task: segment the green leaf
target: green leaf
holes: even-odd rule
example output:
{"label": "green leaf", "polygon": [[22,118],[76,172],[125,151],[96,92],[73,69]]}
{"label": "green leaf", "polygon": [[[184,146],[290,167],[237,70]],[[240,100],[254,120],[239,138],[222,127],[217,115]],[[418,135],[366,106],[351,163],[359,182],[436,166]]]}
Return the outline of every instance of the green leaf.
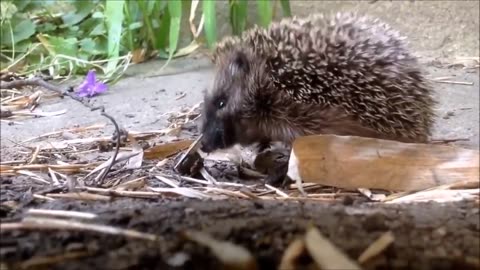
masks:
{"label": "green leaf", "polygon": [[120,47],[120,41],[122,32],[123,12],[124,0],[107,0],[105,13],[106,21],[108,32],[108,56],[110,59],[107,66],[105,73],[109,74],[114,71],[116,66],[117,66]]}
{"label": "green leaf", "polygon": [[[25,12],[25,10],[23,9],[25,9],[31,4],[32,0],[15,0],[14,3],[17,8],[19,12]],[[2,2],[4,2],[3,0]]]}
{"label": "green leaf", "polygon": [[75,11],[72,11],[61,17],[65,25],[71,26],[74,25],[80,22],[88,16],[96,6],[96,3],[92,1],[75,1],[74,3]]}
{"label": "green leaf", "polygon": [[147,1],[147,8],[149,18],[151,14],[152,16],[153,12],[155,6],[155,2],[157,1]]}
{"label": "green leaf", "polygon": [[270,0],[257,0],[257,8],[260,24],[261,26],[266,27],[269,25],[272,20],[272,14],[273,12],[271,2]]}
{"label": "green leaf", "polygon": [[24,19],[24,20],[15,26],[13,33],[14,33],[14,38],[15,42],[18,42],[26,39],[30,37],[34,34],[35,34],[36,27],[32,20],[28,19]]}
{"label": "green leaf", "polygon": [[101,19],[97,18],[90,17],[90,18],[85,19],[82,23],[78,25],[83,32],[85,33],[85,37],[92,35],[92,32],[96,29],[102,30],[102,34],[105,34],[106,32],[104,25],[105,20],[100,18]]}
{"label": "green leaf", "polygon": [[81,50],[88,53],[92,55],[94,55],[98,53],[96,50],[96,43],[90,38],[84,38],[86,39],[82,39],[79,43]]}
{"label": "green leaf", "polygon": [[3,1],[1,2],[0,3],[0,20],[10,20],[13,16],[18,10],[16,6],[16,5],[9,1]]}
{"label": "green leaf", "polygon": [[[143,21],[145,25],[147,32],[148,39],[150,42],[152,47],[156,46],[155,45],[155,35],[153,29],[152,22],[150,14],[151,10],[149,9],[151,5],[149,5],[149,1],[142,0],[137,2],[140,9],[141,9],[142,13]],[[153,5],[152,8],[153,10]]]}
{"label": "green leaf", "polygon": [[169,0],[167,5],[170,16],[169,39],[169,58],[166,64],[170,61],[174,54],[177,48],[180,34],[180,28],[182,12],[182,0]]}
{"label": "green leaf", "polygon": [[90,33],[91,36],[95,36],[104,35],[106,33],[106,29],[104,24],[102,23],[100,23],[95,26]]}
{"label": "green leaf", "polygon": [[283,12],[283,16],[286,17],[291,17],[292,15],[291,11],[290,2],[289,0],[280,0],[281,5]]}
{"label": "green leaf", "polygon": [[46,33],[55,31],[57,28],[57,26],[56,25],[49,22],[44,22],[46,23],[39,24],[37,27],[37,31],[40,33]]}
{"label": "green leaf", "polygon": [[204,25],[205,35],[206,35],[207,45],[211,48],[213,47],[215,43],[217,38],[216,35],[216,11],[215,13],[216,7],[215,8],[216,1],[208,0],[203,0]]}
{"label": "green leaf", "polygon": [[135,10],[138,10],[138,5],[136,2],[128,1],[124,7],[124,23],[128,26],[126,29],[126,33],[124,37],[123,38],[126,42],[129,50],[132,51],[136,48],[135,47],[133,35],[135,34],[131,31],[135,29],[131,26],[135,23],[132,13],[132,9],[135,13]]}
{"label": "green leaf", "polygon": [[103,19],[104,17],[104,16],[103,12],[97,11],[93,13],[91,17],[91,18],[98,19]]}
{"label": "green leaf", "polygon": [[135,22],[131,24],[130,23],[129,28],[130,30],[134,30],[142,27],[143,25],[143,23],[141,22]]}
{"label": "green leaf", "polygon": [[42,43],[47,49],[51,54],[55,55],[60,54],[75,57],[77,56],[78,48],[78,42],[77,38],[71,38],[65,39],[61,37],[51,36],[45,34],[43,35],[39,35],[39,38]]}
{"label": "green leaf", "polygon": [[128,16],[128,21],[133,22],[139,20],[140,18],[141,13],[140,12],[138,1],[127,1],[125,8],[125,15],[127,18]]}
{"label": "green leaf", "polygon": [[24,53],[28,51],[28,49],[32,47],[33,45],[31,40],[26,39],[26,40],[21,41],[15,44],[15,53]]}
{"label": "green leaf", "polygon": [[230,7],[230,20],[234,36],[235,35],[240,35],[245,28],[246,24],[247,14],[247,0],[231,0]]}
{"label": "green leaf", "polygon": [[96,37],[94,41],[95,41],[95,49],[98,53],[103,55],[103,54],[107,55],[108,45],[108,40],[106,37],[102,36],[97,36],[99,37]]}
{"label": "green leaf", "polygon": [[1,46],[12,46],[12,31],[13,33],[13,43],[17,43],[24,40],[29,38],[36,33],[36,26],[31,19],[15,17],[10,21],[2,23],[0,31],[1,37]]}
{"label": "green leaf", "polygon": [[167,45],[168,38],[170,26],[171,19],[170,14],[168,9],[165,9],[165,13],[162,15],[159,28],[159,31],[157,32],[155,44],[155,48],[161,50],[159,49],[164,49]]}

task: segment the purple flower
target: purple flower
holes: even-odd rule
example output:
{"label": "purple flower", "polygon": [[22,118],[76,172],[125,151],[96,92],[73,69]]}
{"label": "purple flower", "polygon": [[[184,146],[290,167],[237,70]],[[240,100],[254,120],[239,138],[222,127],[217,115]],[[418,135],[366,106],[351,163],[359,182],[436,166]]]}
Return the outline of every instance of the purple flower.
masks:
{"label": "purple flower", "polygon": [[107,85],[99,81],[97,83],[96,79],[96,75],[94,70],[90,70],[87,75],[83,83],[78,87],[78,91],[76,92],[79,97],[84,97],[86,96],[91,97],[95,95],[106,91],[107,89]]}

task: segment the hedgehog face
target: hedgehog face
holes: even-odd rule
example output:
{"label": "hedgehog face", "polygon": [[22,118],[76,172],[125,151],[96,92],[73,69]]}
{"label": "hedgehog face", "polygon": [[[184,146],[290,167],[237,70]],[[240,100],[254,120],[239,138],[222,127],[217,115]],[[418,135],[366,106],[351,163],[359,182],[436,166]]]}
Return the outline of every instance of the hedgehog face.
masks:
{"label": "hedgehog face", "polygon": [[218,70],[215,77],[213,87],[205,94],[203,107],[202,144],[201,150],[207,153],[220,149],[229,148],[238,142],[239,136],[239,130],[241,133],[241,127],[240,120],[243,114],[242,109],[245,102],[245,93],[248,88],[248,80],[250,69],[250,65],[245,53],[238,51],[233,51],[221,58],[217,64]]}

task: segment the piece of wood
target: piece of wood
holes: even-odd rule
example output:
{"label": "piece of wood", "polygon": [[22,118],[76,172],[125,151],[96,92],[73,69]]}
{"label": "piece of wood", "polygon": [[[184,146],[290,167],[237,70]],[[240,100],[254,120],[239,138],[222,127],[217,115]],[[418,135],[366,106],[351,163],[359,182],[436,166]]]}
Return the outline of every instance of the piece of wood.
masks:
{"label": "piece of wood", "polygon": [[341,269],[360,270],[361,268],[354,260],[350,259],[347,255],[324,236],[322,234],[319,230],[314,227],[310,227],[307,231],[305,235],[305,245],[310,255],[320,269]]}
{"label": "piece of wood", "polygon": [[415,191],[442,185],[465,181],[473,181],[478,188],[479,184],[479,151],[443,145],[404,143],[388,140],[351,136],[321,135],[298,137],[294,142],[289,162],[288,176],[298,183],[302,181],[349,189],[366,188],[393,191]]}

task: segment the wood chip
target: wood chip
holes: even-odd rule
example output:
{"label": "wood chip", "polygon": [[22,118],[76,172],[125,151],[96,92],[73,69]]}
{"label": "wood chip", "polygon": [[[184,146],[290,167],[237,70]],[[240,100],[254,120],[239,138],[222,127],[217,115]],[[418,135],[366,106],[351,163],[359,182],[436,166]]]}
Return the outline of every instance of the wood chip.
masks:
{"label": "wood chip", "polygon": [[314,227],[310,227],[305,236],[305,241],[306,247],[310,255],[320,269],[343,269],[358,270],[362,268],[352,260],[345,255],[342,251],[335,246],[326,238],[321,234],[319,230]]}
{"label": "wood chip", "polygon": [[204,246],[208,247],[212,252],[219,260],[223,265],[222,269],[235,270],[254,270],[258,268],[255,259],[251,253],[246,249],[242,247],[229,242],[217,240],[207,234],[202,232],[190,231],[184,232],[184,236],[188,239]]}
{"label": "wood chip", "polygon": [[363,264],[369,260],[377,256],[385,250],[389,245],[393,243],[395,239],[393,233],[389,231],[383,234],[374,242],[359,256],[358,261],[361,264]]}
{"label": "wood chip", "polygon": [[292,180],[317,183],[323,185],[349,189],[367,188],[394,191],[416,191],[441,185],[467,181],[474,181],[479,182],[479,151],[444,145],[405,143],[394,141],[352,136],[318,135],[298,137],[294,142],[289,162],[289,169],[287,174]]}
{"label": "wood chip", "polygon": [[278,268],[280,270],[286,270],[297,269],[296,265],[297,263],[296,262],[299,257],[306,252],[306,248],[305,246],[304,239],[294,239],[296,240],[292,241],[284,252],[280,262],[280,264]]}

